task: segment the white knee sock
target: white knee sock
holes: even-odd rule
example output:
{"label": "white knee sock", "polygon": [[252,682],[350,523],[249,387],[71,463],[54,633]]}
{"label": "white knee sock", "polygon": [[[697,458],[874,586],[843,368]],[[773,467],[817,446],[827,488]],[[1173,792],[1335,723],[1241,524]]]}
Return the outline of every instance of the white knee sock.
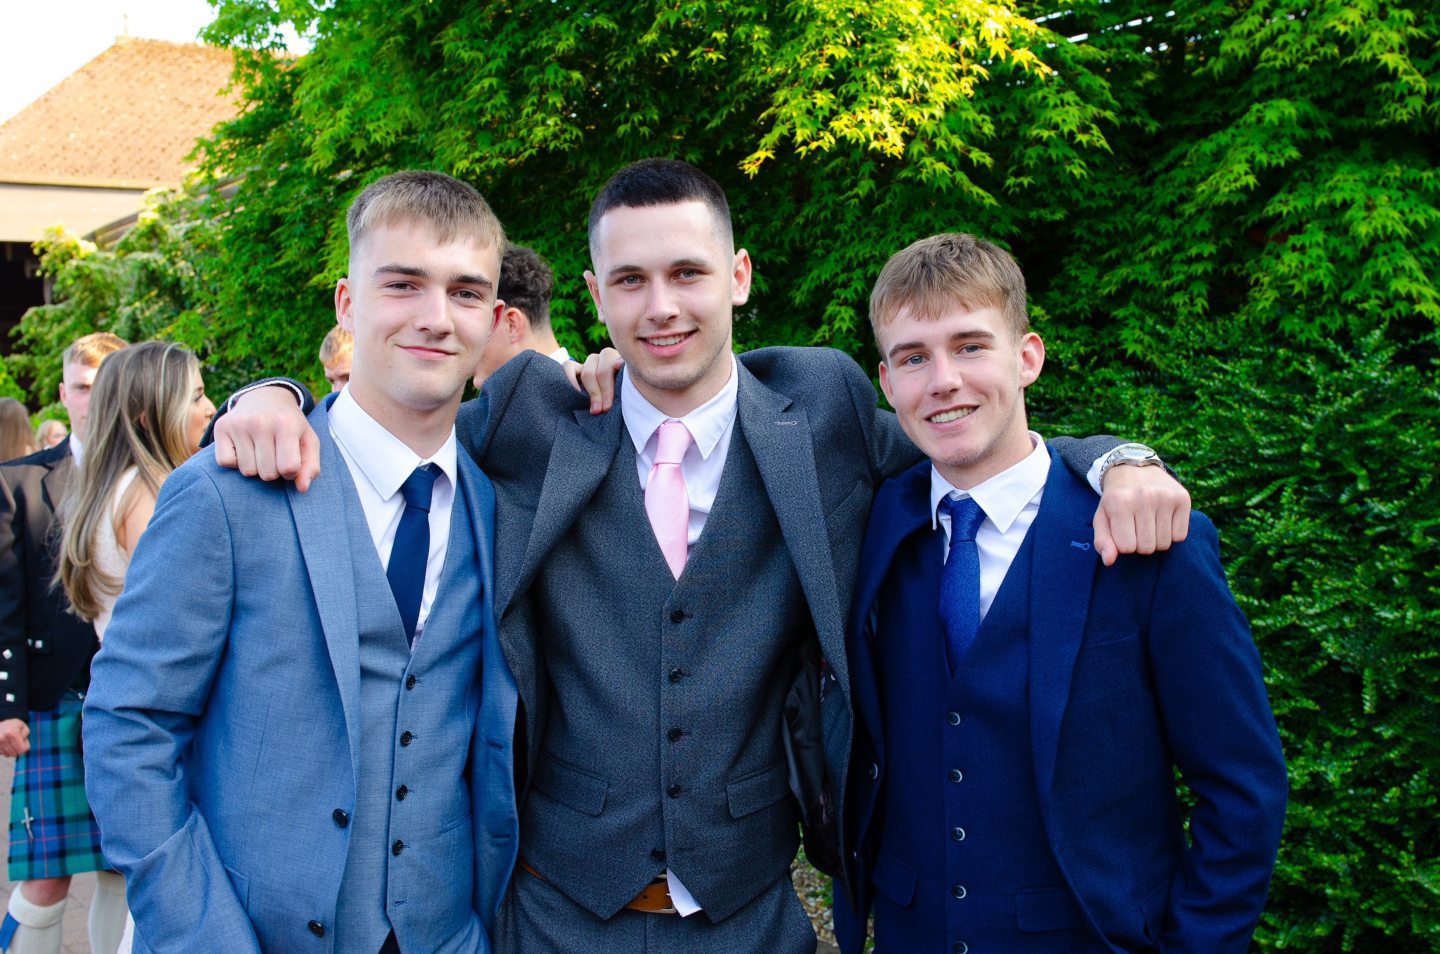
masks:
{"label": "white knee sock", "polygon": [[124,931],[127,914],[124,877],[115,872],[97,872],[97,884],[88,919],[89,940],[92,954],[116,954]]}
{"label": "white knee sock", "polygon": [[8,912],[20,924],[5,954],[58,954],[63,940],[63,916],[68,898],[63,898],[57,903],[47,906],[36,905],[23,897],[21,884],[16,884],[9,899]]}

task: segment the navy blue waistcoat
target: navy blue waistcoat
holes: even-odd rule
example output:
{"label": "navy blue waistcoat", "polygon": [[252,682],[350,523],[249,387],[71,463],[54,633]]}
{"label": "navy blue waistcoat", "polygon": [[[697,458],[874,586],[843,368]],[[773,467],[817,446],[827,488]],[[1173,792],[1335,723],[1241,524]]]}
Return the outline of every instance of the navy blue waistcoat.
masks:
{"label": "navy blue waistcoat", "polygon": [[900,549],[878,598],[879,632],[887,635],[877,647],[877,664],[890,769],[882,806],[882,837],[874,869],[877,950],[1000,952],[1092,952],[1106,949],[1092,940],[1049,847],[1037,798],[1030,739],[1028,691],[1031,540],[1027,537],[965,658],[952,678],[947,664],[938,607],[945,535],[928,527],[910,536]]}

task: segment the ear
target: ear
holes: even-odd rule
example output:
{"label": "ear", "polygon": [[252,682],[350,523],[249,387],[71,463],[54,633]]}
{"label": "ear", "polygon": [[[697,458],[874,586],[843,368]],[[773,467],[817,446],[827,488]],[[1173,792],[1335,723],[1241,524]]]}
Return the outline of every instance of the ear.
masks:
{"label": "ear", "polygon": [[64,404],[66,400],[67,390],[63,381],[58,384],[58,398],[60,403]]}
{"label": "ear", "polygon": [[748,300],[752,279],[752,264],[747,250],[741,248],[735,254],[732,266],[732,305],[737,307],[745,304]]}
{"label": "ear", "polygon": [[1026,334],[1021,340],[1019,352],[1019,376],[1021,388],[1025,388],[1037,380],[1043,368],[1045,357],[1045,348],[1042,340],[1039,335],[1032,332]]}
{"label": "ear", "polygon": [[353,300],[348,277],[343,277],[337,281],[334,298],[337,325],[354,334],[353,311]]}
{"label": "ear", "polygon": [[597,316],[603,323],[605,320],[601,303],[599,281],[597,277],[592,271],[586,270],[584,274],[586,285],[593,303],[595,307]]}
{"label": "ear", "polygon": [[892,407],[894,406],[891,385],[888,379],[888,365],[886,361],[882,359],[879,364],[879,379],[883,393]]}
{"label": "ear", "polygon": [[514,345],[520,342],[525,331],[529,325],[529,319],[520,309],[512,307],[505,307],[499,319],[503,321],[505,333],[510,344]]}

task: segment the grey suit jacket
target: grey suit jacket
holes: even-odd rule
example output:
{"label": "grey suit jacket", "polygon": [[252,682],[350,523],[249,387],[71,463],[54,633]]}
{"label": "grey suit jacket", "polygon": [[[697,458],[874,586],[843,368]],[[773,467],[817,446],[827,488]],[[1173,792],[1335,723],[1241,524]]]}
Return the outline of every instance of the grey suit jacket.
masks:
{"label": "grey suit jacket", "polygon": [[[748,441],[763,483],[754,489],[772,504],[807,602],[827,670],[822,702],[827,767],[837,801],[844,789],[851,737],[851,708],[844,636],[865,522],[876,486],[921,458],[891,413],[879,409],[873,383],[852,359],[837,350],[814,348],[767,348],[739,355],[737,438]],[[488,380],[479,398],[462,406],[456,428],[460,440],[494,482],[496,493],[496,605],[502,648],[517,681],[524,718],[517,718],[517,771],[522,789],[533,776],[550,704],[534,626],[523,597],[554,546],[580,518],[618,453],[632,450],[620,414],[590,415],[587,399],[573,390],[559,367],[542,355],[528,352],[512,360]],[[1098,438],[1066,445],[1066,463],[1081,473],[1115,440]],[[616,585],[626,585],[627,565],[619,556],[613,569]]]}

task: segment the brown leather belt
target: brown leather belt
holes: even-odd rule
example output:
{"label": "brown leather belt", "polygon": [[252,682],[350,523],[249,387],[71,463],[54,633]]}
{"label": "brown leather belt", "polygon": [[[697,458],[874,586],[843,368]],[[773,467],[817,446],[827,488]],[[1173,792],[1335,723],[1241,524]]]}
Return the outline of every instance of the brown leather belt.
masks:
{"label": "brown leather belt", "polygon": [[[623,907],[642,913],[659,914],[679,914],[674,906],[668,888],[667,876],[660,875]],[[529,874],[541,880],[547,880],[537,870],[526,861],[522,859],[519,866]]]}

